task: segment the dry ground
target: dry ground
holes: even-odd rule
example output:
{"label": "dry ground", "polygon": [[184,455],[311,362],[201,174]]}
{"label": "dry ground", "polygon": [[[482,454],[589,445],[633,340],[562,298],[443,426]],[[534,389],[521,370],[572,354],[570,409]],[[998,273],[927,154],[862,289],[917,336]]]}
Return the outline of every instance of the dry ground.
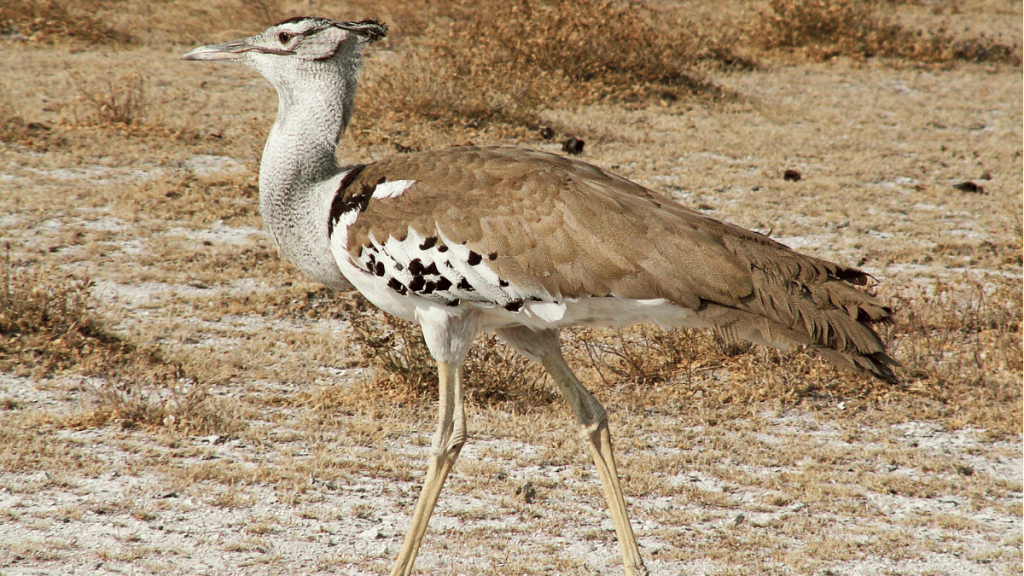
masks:
{"label": "dry ground", "polygon": [[[303,3],[296,10],[339,17],[383,16],[393,24],[393,38],[368,56],[359,108],[339,155],[363,162],[408,148],[502,143],[556,151],[569,135],[585,139],[584,160],[613,170],[713,216],[764,232],[801,251],[866,269],[878,279],[876,291],[898,308],[896,323],[883,334],[902,368],[903,385],[891,388],[831,369],[806,355],[724,348],[706,335],[639,330],[570,334],[567,353],[610,412],[626,493],[642,552],[654,574],[1002,575],[1022,573],[1022,148],[1021,5],[1010,1],[880,3],[885,19],[942,41],[907,40],[897,28],[838,28],[831,38],[803,42],[781,32],[830,17],[808,2],[665,3],[665,24],[690,35],[645,46],[680,65],[673,80],[543,70],[536,82],[477,98],[434,70],[446,49],[427,40],[467,41],[437,30],[458,21],[459,12],[418,3]],[[21,0],[0,9],[0,397],[0,574],[386,574],[415,504],[433,426],[428,367],[412,331],[367,310],[358,297],[330,295],[281,262],[259,230],[255,179],[262,142],[277,110],[272,88],[248,69],[177,61],[192,46],[242,36],[297,11],[288,3],[95,1],[89,14]],[[426,574],[619,574],[618,549],[592,465],[570,425],[570,414],[534,370],[491,343],[478,348],[471,367],[471,437],[442,496],[417,565]],[[562,31],[586,20],[578,14],[558,21]],[[473,47],[474,58],[486,58],[493,45]],[[785,27],[761,13],[787,16]]]}

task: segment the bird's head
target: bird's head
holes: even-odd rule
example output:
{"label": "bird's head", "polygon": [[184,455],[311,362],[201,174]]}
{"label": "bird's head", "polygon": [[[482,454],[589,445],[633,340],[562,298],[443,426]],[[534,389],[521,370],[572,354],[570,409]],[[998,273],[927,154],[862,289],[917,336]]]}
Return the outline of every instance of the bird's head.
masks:
{"label": "bird's head", "polygon": [[370,19],[354,22],[344,22],[312,17],[297,17],[275,24],[263,32],[249,37],[224,43],[202,46],[187,53],[180,58],[187,60],[232,60],[251,66],[272,81],[278,70],[312,66],[339,58],[358,58],[364,45],[381,39],[386,36],[388,26],[376,20]]}

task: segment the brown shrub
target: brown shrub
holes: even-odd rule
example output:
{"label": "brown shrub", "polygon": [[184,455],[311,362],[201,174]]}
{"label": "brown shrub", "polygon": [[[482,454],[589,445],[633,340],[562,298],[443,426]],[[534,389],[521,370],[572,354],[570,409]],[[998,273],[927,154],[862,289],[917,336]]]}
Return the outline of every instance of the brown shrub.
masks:
{"label": "brown shrub", "polygon": [[765,11],[761,13],[764,35],[761,40],[766,48],[807,46],[816,44],[835,46],[851,42],[861,43],[877,27],[874,6],[865,2],[810,0],[769,0]]}
{"label": "brown shrub", "polygon": [[96,15],[102,6],[97,0],[90,0],[61,3],[54,0],[5,0],[0,7],[0,33],[7,34],[15,33],[30,40],[49,43],[69,39],[84,41],[90,43],[128,43],[134,40],[131,35],[110,25]]}
{"label": "brown shrub", "polygon": [[802,48],[811,59],[822,60],[841,55],[859,57],[885,56],[924,62],[983,61],[1001,62],[1020,65],[1020,48],[1016,45],[1010,46],[983,36],[965,39],[954,38],[943,30],[916,31],[910,30],[882,15],[878,9],[878,3],[853,0],[769,0],[746,32],[755,44],[766,50]]}
{"label": "brown shrub", "polygon": [[652,86],[678,88],[688,92],[706,91],[712,86],[686,67],[694,62],[695,40],[678,32],[659,28],[654,24],[659,16],[654,10],[636,2],[617,2],[609,0],[558,0],[545,4],[522,0],[494,5],[487,10],[470,9],[465,20],[451,28],[447,38],[434,47],[434,54],[443,61],[450,62],[457,78],[486,87],[505,85],[534,85],[540,99],[608,98],[620,100]]}
{"label": "brown shrub", "polygon": [[[690,67],[699,59],[698,41],[678,30],[658,27],[659,13],[639,3],[604,0],[557,0],[545,4],[524,0],[512,3],[493,1],[454,5],[445,10],[452,23],[446,30],[436,27],[419,36],[406,38],[387,62],[375,62],[360,93],[358,106],[365,118],[373,118],[377,130],[382,119],[400,123],[423,119],[445,125],[475,128],[493,122],[536,128],[541,107],[610,101],[638,101],[653,95],[672,100],[687,94],[720,94],[720,90]],[[358,114],[355,131],[360,131]]]}

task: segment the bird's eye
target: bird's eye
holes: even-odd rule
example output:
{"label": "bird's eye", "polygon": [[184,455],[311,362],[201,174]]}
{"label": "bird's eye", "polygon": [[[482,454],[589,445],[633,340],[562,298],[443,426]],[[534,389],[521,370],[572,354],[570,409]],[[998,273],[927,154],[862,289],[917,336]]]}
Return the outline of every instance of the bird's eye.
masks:
{"label": "bird's eye", "polygon": [[294,36],[293,34],[286,32],[279,32],[278,39],[281,44],[287,44]]}

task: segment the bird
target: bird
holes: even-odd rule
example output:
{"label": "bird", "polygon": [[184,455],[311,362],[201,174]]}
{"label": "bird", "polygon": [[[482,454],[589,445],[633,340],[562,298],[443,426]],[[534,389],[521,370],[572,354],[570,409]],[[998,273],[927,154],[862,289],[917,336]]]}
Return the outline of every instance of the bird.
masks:
{"label": "bird", "polygon": [[895,384],[897,362],[888,355],[873,326],[892,321],[892,310],[867,290],[870,274],[797,252],[762,234],[709,217],[624,178],[577,159],[514,147],[457,147],[411,153],[370,162],[340,165],[335,154],[351,116],[364,47],[387,36],[387,25],[377,20],[343,21],[297,16],[244,39],[198,47],[182,56],[183,60],[239,62],[260,72],[278,91],[278,111],[263,152],[259,173],[259,202],[265,230],[281,254],[309,277],[336,290],[357,290],[381,310],[419,325],[438,370],[438,419],[422,489],[391,575],[410,575],[441,489],[468,437],[463,398],[464,361],[476,336],[492,332],[525,357],[542,365],[573,411],[580,436],[589,447],[613,521],[627,576],[648,574],[629,521],[614,455],[606,410],[572,372],[561,352],[559,330],[574,326],[623,326],[646,321],[662,326],[712,329],[726,340],[744,340],[785,350],[805,348],[842,367]]}

